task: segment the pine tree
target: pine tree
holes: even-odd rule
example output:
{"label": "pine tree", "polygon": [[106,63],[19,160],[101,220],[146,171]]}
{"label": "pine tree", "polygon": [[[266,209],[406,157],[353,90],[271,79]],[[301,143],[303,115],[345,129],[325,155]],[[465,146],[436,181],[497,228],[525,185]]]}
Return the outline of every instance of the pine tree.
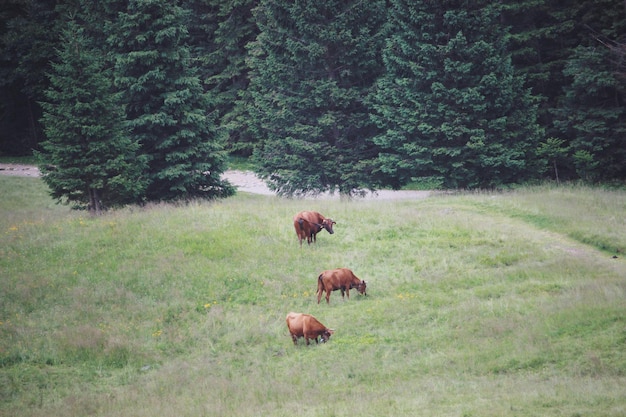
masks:
{"label": "pine tree", "polygon": [[78,208],[86,208],[96,215],[106,209],[134,202],[143,191],[146,182],[142,180],[143,159],[137,156],[138,144],[131,140],[124,126],[124,115],[119,96],[114,93],[112,71],[107,67],[101,51],[97,49],[77,21],[70,20],[63,32],[61,48],[57,50],[58,61],[52,64],[49,88],[46,92],[47,101],[42,103],[44,110],[43,122],[47,139],[42,144],[43,149],[39,156],[43,179],[51,189],[51,195],[57,200],[71,204]]}
{"label": "pine tree", "polygon": [[59,40],[60,29],[59,18],[54,2],[42,0],[2,0],[0,8],[0,151],[15,155],[28,155],[44,138],[43,131],[40,121],[42,111],[38,103],[45,98],[45,90],[50,86],[46,74],[50,62],[54,57],[54,50]]}
{"label": "pine tree", "polygon": [[174,2],[166,0],[131,0],[108,30],[111,35],[109,39],[116,54],[115,68],[118,88],[124,91],[128,118],[132,134],[141,144],[140,153],[148,158],[147,174],[149,182],[145,197],[148,201],[168,201],[195,198],[225,197],[234,194],[234,188],[220,178],[225,169],[224,136],[219,134],[208,98],[204,93],[188,48],[185,43],[188,36],[186,23],[188,19],[185,10]]}
{"label": "pine tree", "polygon": [[555,125],[560,129],[561,137],[569,138],[569,148],[572,162],[579,177],[590,181],[625,180],[626,175],[626,85],[616,76],[618,63],[614,60],[610,50],[602,47],[587,47],[579,46],[564,69],[564,75],[572,78],[572,84],[565,89],[566,94],[560,110],[556,110],[557,118]]}
{"label": "pine tree", "polygon": [[260,173],[279,194],[290,195],[335,191],[344,195],[351,194],[357,189],[373,187],[380,180],[373,169],[373,161],[377,154],[377,148],[366,139],[374,135],[375,128],[369,118],[365,100],[372,85],[382,69],[379,57],[379,39],[376,35],[385,18],[385,1],[374,1],[363,7],[362,2],[333,0],[321,2],[310,0],[294,2],[289,0],[267,1],[262,0],[256,10],[257,22],[261,31],[255,42],[250,45],[251,83],[249,89],[253,101],[250,111],[251,132],[262,142],[255,151]]}
{"label": "pine tree", "polygon": [[247,121],[245,110],[247,103],[243,98],[249,82],[246,45],[257,37],[258,30],[252,12],[256,0],[187,0],[184,6],[192,10],[190,22],[190,41],[192,58],[199,63],[200,78],[218,114],[218,125],[228,132],[227,150],[233,153],[249,157],[252,152],[254,139],[247,132]]}
{"label": "pine tree", "polygon": [[564,97],[553,111],[555,116],[554,125],[558,130],[560,138],[566,139],[569,144],[571,162],[580,178],[592,181],[622,180],[626,179],[626,84],[620,74],[620,69],[623,62],[620,55],[614,55],[611,46],[617,40],[622,39],[626,29],[626,16],[624,5],[608,0],[599,0],[595,2],[582,2],[576,9],[576,14],[581,41],[579,45],[570,51],[569,59],[563,69],[563,74],[569,82],[563,86]]}
{"label": "pine tree", "polygon": [[534,96],[541,98],[538,114],[538,120],[545,127],[549,136],[556,133],[552,126],[553,115],[551,111],[557,104],[563,95],[563,86],[568,82],[562,72],[573,47],[579,44],[580,29],[578,25],[577,10],[581,2],[577,0],[505,0],[503,8],[502,21],[510,27],[510,41],[508,46],[516,72],[525,78],[526,86],[530,88]]}
{"label": "pine tree", "polygon": [[623,118],[623,87],[620,92],[620,79],[611,74],[620,66],[614,64],[607,54],[605,40],[609,43],[622,37],[626,22],[623,3],[607,0],[588,1],[566,0],[526,0],[522,1],[506,1],[503,20],[512,27],[512,39],[511,48],[516,69],[527,76],[527,84],[542,101],[538,118],[548,131],[548,135],[558,139],[570,153],[561,157],[563,178],[607,179],[620,176],[620,136],[625,128],[617,121]]}
{"label": "pine tree", "polygon": [[434,178],[442,187],[491,187],[523,180],[535,175],[535,151],[542,132],[536,122],[536,106],[528,90],[523,87],[523,79],[515,75],[507,48],[507,33],[499,24],[499,9],[490,2],[475,2],[470,6],[465,2],[449,0],[439,2],[392,0],[383,58],[387,71],[377,85],[377,92],[372,96],[373,118],[385,132],[374,139],[383,150],[379,156],[380,169],[402,185],[416,178]]}

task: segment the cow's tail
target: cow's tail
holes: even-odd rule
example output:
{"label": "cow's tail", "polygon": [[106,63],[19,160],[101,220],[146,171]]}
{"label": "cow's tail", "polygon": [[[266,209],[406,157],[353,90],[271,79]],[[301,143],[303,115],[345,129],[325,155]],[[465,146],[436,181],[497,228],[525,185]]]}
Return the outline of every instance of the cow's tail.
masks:
{"label": "cow's tail", "polygon": [[298,218],[297,222],[298,222],[300,230],[303,230],[304,229],[303,222],[304,224],[304,219],[302,218]]}
{"label": "cow's tail", "polygon": [[318,301],[320,299],[323,292],[323,280],[322,282],[323,273],[318,276],[318,282],[316,295],[318,296]]}

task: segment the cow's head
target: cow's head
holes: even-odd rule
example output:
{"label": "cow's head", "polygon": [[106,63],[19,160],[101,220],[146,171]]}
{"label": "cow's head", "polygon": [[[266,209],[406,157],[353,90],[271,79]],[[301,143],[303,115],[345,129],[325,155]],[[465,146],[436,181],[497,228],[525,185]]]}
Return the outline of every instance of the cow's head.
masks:
{"label": "cow's head", "polygon": [[336,222],[329,218],[327,218],[323,220],[321,226],[325,229],[331,234],[335,233],[334,232],[333,229],[333,225],[337,223]]}
{"label": "cow's head", "polygon": [[357,289],[360,294],[367,295],[366,290],[366,286],[367,286],[365,281],[363,280],[357,285]]}
{"label": "cow's head", "polygon": [[321,335],[321,339],[322,343],[324,343],[328,341],[330,337],[334,332],[334,330],[332,329],[325,329],[324,333]]}

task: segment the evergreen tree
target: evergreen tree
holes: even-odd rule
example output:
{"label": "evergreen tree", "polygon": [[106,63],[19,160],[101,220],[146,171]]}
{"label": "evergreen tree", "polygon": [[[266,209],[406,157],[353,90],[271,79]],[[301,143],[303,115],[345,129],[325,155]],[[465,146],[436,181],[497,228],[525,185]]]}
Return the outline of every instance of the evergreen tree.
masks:
{"label": "evergreen tree", "polygon": [[591,181],[622,180],[626,179],[626,85],[616,76],[619,63],[614,60],[609,48],[579,46],[564,69],[564,74],[572,78],[572,84],[565,89],[565,98],[560,109],[555,111],[558,117],[554,124],[560,129],[561,137],[569,138],[569,148],[572,162],[579,177]]}
{"label": "evergreen tree", "polygon": [[577,15],[579,0],[505,0],[501,20],[510,27],[510,41],[508,46],[516,72],[524,76],[527,87],[531,88],[532,94],[541,99],[538,111],[538,120],[547,130],[548,136],[557,134],[552,125],[554,117],[551,111],[563,96],[563,87],[568,81],[562,72],[572,51],[580,42],[580,30]]}
{"label": "evergreen tree", "polygon": [[44,99],[49,83],[46,74],[58,43],[60,31],[55,3],[44,0],[4,0],[0,9],[0,151],[15,155],[27,155],[37,148],[39,143],[43,139],[42,128],[39,121],[42,112],[38,102]]}
{"label": "evergreen tree", "polygon": [[626,12],[623,5],[609,0],[600,0],[593,2],[583,2],[575,9],[581,38],[580,45],[572,50],[568,61],[562,72],[568,81],[563,88],[564,97],[553,111],[555,116],[554,125],[558,130],[560,137],[568,140],[572,165],[579,177],[591,181],[626,180],[626,84],[620,74],[622,62],[620,58],[612,53],[611,46],[615,40],[622,39],[626,31]]}
{"label": "evergreen tree", "polygon": [[210,95],[212,104],[217,110],[219,127],[229,132],[227,148],[230,152],[246,156],[251,155],[254,140],[247,132],[247,121],[245,110],[247,103],[243,98],[249,82],[246,45],[255,39],[258,31],[252,12],[257,0],[186,0],[186,7],[192,10],[190,22],[190,43],[192,57],[199,63],[200,77],[206,90]]}
{"label": "evergreen tree", "polygon": [[365,99],[374,81],[382,70],[379,54],[379,39],[376,35],[385,18],[385,1],[370,1],[366,7],[359,1],[319,1],[261,0],[256,10],[256,18],[261,32],[250,48],[251,83],[249,89],[253,101],[250,111],[251,132],[262,141],[254,153],[260,166],[259,171],[272,188],[285,195],[294,195],[338,190],[343,195],[351,194],[357,189],[373,187],[381,180],[373,170],[373,161],[378,153],[376,147],[366,139],[373,136],[375,128],[369,119]]}
{"label": "evergreen tree", "polygon": [[102,58],[103,54],[93,44],[76,21],[70,20],[62,35],[61,48],[57,50],[58,61],[53,63],[50,75],[50,86],[46,93],[47,101],[42,103],[44,110],[43,122],[47,139],[42,144],[43,151],[39,154],[43,179],[51,189],[51,195],[57,200],[71,204],[78,208],[88,208],[93,214],[98,214],[104,209],[134,202],[143,191],[144,182],[141,177],[143,159],[136,156],[138,145],[129,138],[128,132],[124,127],[124,114],[118,95],[113,93],[112,72]]}
{"label": "evergreen tree", "polygon": [[[524,0],[520,1],[506,1],[503,21],[511,26],[512,36],[511,49],[516,70],[527,76],[527,85],[532,88],[533,93],[541,97],[539,120],[546,128],[549,136],[558,137],[570,154],[561,156],[564,177],[602,178],[607,180],[607,175],[618,175],[617,167],[620,153],[615,146],[623,126],[618,122],[623,112],[623,87],[620,92],[620,77],[613,77],[612,72],[619,68],[609,58],[601,46],[623,37],[626,22],[623,3],[607,0],[586,1],[570,0]],[[616,151],[611,161],[594,152],[608,153],[610,148]],[[600,145],[605,134],[608,142]]]}
{"label": "evergreen tree", "polygon": [[498,6],[485,1],[471,3],[449,0],[439,2],[423,1],[391,0],[386,44],[383,57],[387,72],[380,80],[372,101],[374,112],[373,118],[385,132],[374,139],[382,149],[379,160],[381,170],[397,179],[398,184],[404,184],[415,178],[425,177],[434,178],[444,187],[491,187],[523,180],[535,175],[535,154],[542,132],[536,122],[536,105],[528,90],[523,87],[523,79],[515,75],[507,48],[507,32],[500,26]]}
{"label": "evergreen tree", "polygon": [[116,84],[125,94],[127,113],[133,136],[138,139],[141,145],[140,153],[148,158],[148,185],[145,198],[151,201],[168,201],[199,197],[206,198],[224,197],[234,194],[234,188],[220,178],[225,168],[224,139],[218,134],[214,113],[210,113],[211,104],[203,90],[186,43],[188,35],[186,23],[189,19],[183,8],[168,0],[130,0],[126,10],[119,13],[118,18],[107,31],[111,34],[109,40],[116,54]]}

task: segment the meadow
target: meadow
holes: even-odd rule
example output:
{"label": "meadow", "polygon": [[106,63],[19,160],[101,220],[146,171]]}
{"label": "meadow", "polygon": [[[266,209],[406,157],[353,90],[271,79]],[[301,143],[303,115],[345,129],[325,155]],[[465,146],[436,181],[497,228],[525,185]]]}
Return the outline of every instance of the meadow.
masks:
{"label": "meadow", "polygon": [[[242,193],[222,201],[126,208],[96,218],[53,204],[39,178],[0,177],[0,416],[8,416],[504,416],[626,416],[626,191],[576,186],[537,186],[501,193],[462,193],[409,201],[290,200]],[[322,270],[347,266],[368,283],[367,297],[352,291],[349,301],[334,291],[328,304],[315,302],[317,276]],[[336,331],[327,344],[293,346],[284,319],[289,311],[308,312]],[[299,248],[291,217],[302,209],[314,209],[336,220],[335,235],[321,232],[315,245]]]}

